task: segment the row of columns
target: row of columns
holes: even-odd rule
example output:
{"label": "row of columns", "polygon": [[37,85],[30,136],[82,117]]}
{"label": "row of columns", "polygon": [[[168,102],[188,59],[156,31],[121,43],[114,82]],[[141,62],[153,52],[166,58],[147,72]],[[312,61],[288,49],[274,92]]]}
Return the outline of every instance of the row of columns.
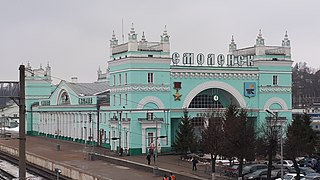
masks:
{"label": "row of columns", "polygon": [[39,120],[38,124],[33,124],[35,125],[34,129],[38,129],[38,132],[54,135],[74,138],[88,140],[91,135],[93,141],[97,141],[97,130],[96,128],[97,124],[96,115],[91,113],[91,119],[89,113],[84,113],[54,112],[41,112],[39,115]]}

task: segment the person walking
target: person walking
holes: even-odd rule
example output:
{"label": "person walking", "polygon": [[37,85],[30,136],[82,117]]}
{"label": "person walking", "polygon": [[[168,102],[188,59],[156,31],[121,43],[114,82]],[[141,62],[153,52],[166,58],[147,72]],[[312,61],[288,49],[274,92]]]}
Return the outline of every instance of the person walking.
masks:
{"label": "person walking", "polygon": [[169,178],[169,180],[176,180],[176,179],[175,175],[171,172]]}
{"label": "person walking", "polygon": [[163,178],[163,180],[169,180],[169,177],[165,174]]}
{"label": "person walking", "polygon": [[150,165],[151,159],[151,155],[149,153],[146,158],[147,159],[148,165]]}
{"label": "person walking", "polygon": [[193,165],[192,169],[193,171],[197,171],[197,166],[198,160],[194,158],[192,160],[192,165]]}

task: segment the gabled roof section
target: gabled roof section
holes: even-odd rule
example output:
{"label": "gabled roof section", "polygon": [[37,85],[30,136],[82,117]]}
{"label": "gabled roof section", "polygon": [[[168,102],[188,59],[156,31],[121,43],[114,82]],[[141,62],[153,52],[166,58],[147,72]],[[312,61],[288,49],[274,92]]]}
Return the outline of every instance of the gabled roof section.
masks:
{"label": "gabled roof section", "polygon": [[85,83],[77,83],[65,82],[67,86],[68,86],[79,96],[90,96],[95,95],[98,93],[104,92],[110,88],[108,84],[108,82],[103,82]]}

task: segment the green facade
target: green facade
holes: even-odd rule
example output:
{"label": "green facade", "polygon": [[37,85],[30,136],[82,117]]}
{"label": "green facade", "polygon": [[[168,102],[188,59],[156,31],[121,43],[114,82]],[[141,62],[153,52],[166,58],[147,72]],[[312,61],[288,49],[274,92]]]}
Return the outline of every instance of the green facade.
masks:
{"label": "green facade", "polygon": [[[58,85],[52,85],[50,79],[45,80],[34,77],[26,80],[27,114],[27,133],[34,135],[44,136],[82,143],[98,145],[116,151],[121,147],[132,155],[147,153],[149,148],[158,149],[159,153],[167,152],[171,150],[184,108],[188,110],[190,116],[194,122],[209,112],[220,113],[230,104],[234,104],[241,108],[246,108],[250,117],[257,127],[263,124],[270,115],[264,110],[269,110],[278,113],[279,118],[288,122],[292,121],[291,78],[291,57],[290,42],[286,34],[281,46],[265,46],[261,33],[257,38],[257,43],[252,47],[237,49],[233,38],[229,48],[229,55],[232,55],[232,61],[227,60],[228,55],[224,55],[224,64],[219,62],[222,56],[216,55],[211,60],[215,62],[210,65],[208,56],[194,54],[184,55],[170,52],[170,39],[166,30],[162,33],[160,42],[147,42],[144,35],[139,42],[133,27],[129,34],[128,43],[118,44],[118,40],[113,36],[110,42],[110,58],[105,79],[98,77],[99,81],[91,84],[71,83],[63,81]],[[239,65],[244,58],[248,58],[248,64]],[[100,98],[108,99],[101,103]],[[50,102],[48,105],[43,102]],[[90,89],[90,93],[85,90]]]}

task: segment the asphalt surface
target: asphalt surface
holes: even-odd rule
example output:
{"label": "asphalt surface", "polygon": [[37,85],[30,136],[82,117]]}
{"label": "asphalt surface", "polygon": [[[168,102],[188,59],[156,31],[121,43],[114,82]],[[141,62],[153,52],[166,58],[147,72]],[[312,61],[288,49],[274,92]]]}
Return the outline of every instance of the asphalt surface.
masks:
{"label": "asphalt surface", "polygon": [[[92,152],[112,156],[122,159],[124,159],[138,163],[147,164],[147,161],[145,155],[129,156],[120,156],[115,152],[110,151],[104,148],[94,147],[88,145],[67,141],[60,140],[39,136],[27,136],[26,143],[26,151],[48,159],[79,168],[85,171],[105,177],[108,179],[118,180],[137,179],[151,179],[149,180],[158,179],[162,179],[162,176],[154,176],[153,173],[148,172],[115,164],[100,160],[96,160],[92,161],[88,160],[87,152]],[[181,173],[192,177],[196,177],[204,179],[211,179],[210,166],[202,163],[198,163],[198,171],[192,171],[192,165],[191,161],[182,161],[178,155],[162,155],[160,154],[154,163],[153,158],[150,166],[158,166],[156,167],[167,169],[174,173]],[[18,148],[19,143],[18,139],[13,138],[8,140],[0,139],[0,143],[13,148]],[[60,151],[57,150],[57,144],[60,144]],[[215,179],[222,179],[218,177]]]}

